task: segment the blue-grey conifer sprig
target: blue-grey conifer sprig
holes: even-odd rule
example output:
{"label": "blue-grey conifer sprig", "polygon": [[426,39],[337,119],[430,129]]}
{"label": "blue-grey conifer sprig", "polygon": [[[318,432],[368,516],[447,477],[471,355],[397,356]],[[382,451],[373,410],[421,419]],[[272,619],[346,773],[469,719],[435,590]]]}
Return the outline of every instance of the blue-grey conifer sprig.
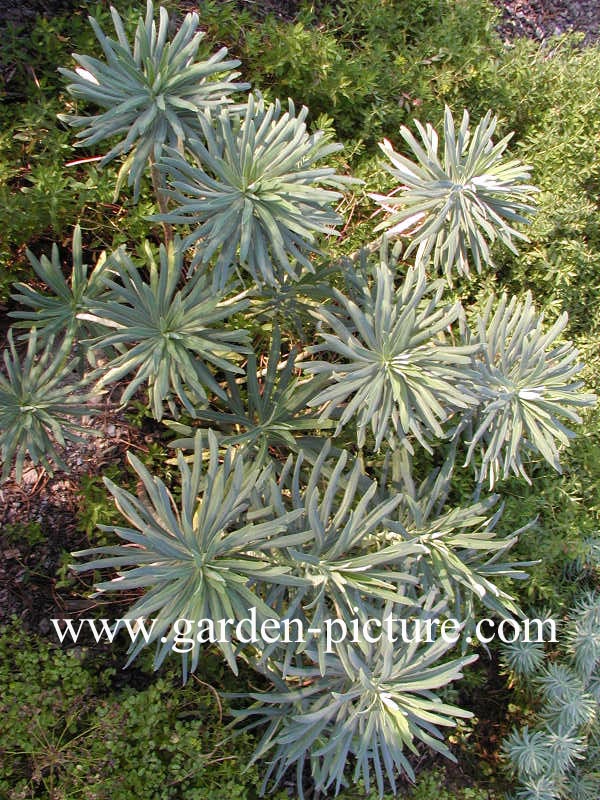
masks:
{"label": "blue-grey conifer sprig", "polygon": [[518,637],[514,642],[506,643],[502,649],[502,659],[506,664],[511,673],[519,679],[529,680],[538,674],[541,667],[544,664],[546,657],[544,646],[542,642],[532,640],[528,641],[522,637]]}
{"label": "blue-grey conifer sprig", "polygon": [[520,730],[513,730],[504,743],[503,748],[510,761],[510,765],[520,778],[534,778],[550,770],[551,766],[551,757],[547,732],[541,731],[530,731],[527,725]]}
{"label": "blue-grey conifer sprig", "polygon": [[[598,631],[598,598],[596,592],[589,592],[580,599],[566,621],[567,641],[559,659],[518,675],[514,669],[515,680],[525,686],[532,684],[541,694],[536,724],[532,730],[527,726],[520,730],[515,729],[502,745],[511,771],[517,782],[515,797],[525,800],[548,796],[558,800],[596,800],[600,776],[600,699],[598,667],[594,647],[582,649],[578,658],[577,652],[583,644],[583,636],[586,632],[592,640]],[[503,659],[514,666],[515,645],[504,646]]]}
{"label": "blue-grey conifer sprig", "polygon": [[571,620],[568,631],[567,647],[578,673],[586,682],[591,680],[593,676],[598,674],[598,669],[600,665],[600,592],[589,592],[580,599],[571,616]]}

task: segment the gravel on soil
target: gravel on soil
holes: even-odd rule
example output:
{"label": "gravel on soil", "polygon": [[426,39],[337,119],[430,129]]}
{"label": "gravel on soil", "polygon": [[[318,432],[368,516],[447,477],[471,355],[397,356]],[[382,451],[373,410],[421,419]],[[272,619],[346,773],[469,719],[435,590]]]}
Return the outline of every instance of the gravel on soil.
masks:
{"label": "gravel on soil", "polygon": [[[600,38],[600,0],[491,0],[502,13],[498,29],[504,41],[509,42],[519,37],[527,37],[542,42],[553,36],[575,31],[584,33],[583,44],[590,44]],[[16,4],[13,0],[0,0],[0,25],[6,22],[28,26],[32,24],[38,15],[49,16],[82,6],[75,0],[22,0]],[[293,19],[300,4],[297,0],[238,0],[239,5],[261,16],[270,13],[284,19]],[[181,9],[187,11],[193,6],[201,13],[202,1],[181,0]],[[161,0],[156,0],[157,6]]]}
{"label": "gravel on soil", "polygon": [[591,44],[600,37],[600,0],[493,0],[494,4],[502,11],[498,32],[504,41],[508,42],[520,37],[526,37],[542,42],[553,36],[573,32],[579,32],[584,34],[583,44]]}

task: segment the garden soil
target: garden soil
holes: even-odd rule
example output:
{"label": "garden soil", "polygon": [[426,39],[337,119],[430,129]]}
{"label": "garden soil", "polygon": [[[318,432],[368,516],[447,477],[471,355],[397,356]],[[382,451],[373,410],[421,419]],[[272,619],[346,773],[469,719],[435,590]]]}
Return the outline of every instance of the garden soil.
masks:
{"label": "garden soil", "polygon": [[[600,2],[596,0],[492,0],[502,13],[498,31],[506,42],[524,36],[543,41],[555,35],[577,30],[584,35],[584,45],[600,38]],[[73,0],[0,0],[0,23],[9,22],[26,26],[34,21],[37,15],[49,16],[82,5]],[[238,0],[239,5],[259,14],[272,13],[282,18],[289,19],[293,18],[300,4],[295,0]],[[194,3],[184,0],[180,4],[186,11],[194,7],[201,12],[202,2]],[[326,5],[321,1],[314,5]]]}

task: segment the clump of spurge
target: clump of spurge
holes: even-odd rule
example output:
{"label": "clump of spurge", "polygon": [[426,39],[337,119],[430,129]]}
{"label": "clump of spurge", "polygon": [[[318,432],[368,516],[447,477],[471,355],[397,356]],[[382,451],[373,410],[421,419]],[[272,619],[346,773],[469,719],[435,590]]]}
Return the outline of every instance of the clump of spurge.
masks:
{"label": "clump of spurge", "polygon": [[[69,89],[76,98],[98,104],[101,114],[71,118],[84,145],[115,138],[102,162],[123,157],[119,182],[128,175],[136,201],[149,165],[165,244],[131,242],[96,262],[85,253],[85,223],[73,234],[72,275],[67,279],[57,248],[51,260],[29,256],[48,291],[17,285],[17,327],[34,318],[27,348],[9,332],[0,384],[0,449],[3,479],[21,474],[27,461],[62,466],[59,446],[78,435],[93,393],[120,394],[121,406],[146,397],[147,412],[176,432],[174,470],[157,475],[130,454],[139,494],[105,480],[123,521],[105,531],[114,541],[83,552],[78,570],[104,570],[98,591],[136,593],[128,616],[156,619],[150,640],[133,642],[129,657],[153,644],[157,669],[177,644],[185,676],[197,667],[210,630],[255,619],[259,632],[212,640],[234,672],[241,661],[261,675],[265,692],[243,693],[237,715],[245,726],[263,729],[253,760],[267,759],[265,787],[295,775],[300,799],[307,782],[328,795],[350,782],[396,791],[398,774],[414,778],[414,758],[424,746],[453,758],[441,732],[471,714],[446,702],[442,692],[476,656],[465,652],[452,659],[443,636],[407,642],[395,635],[408,625],[459,621],[464,640],[482,605],[503,617],[520,612],[509,581],[527,576],[507,555],[520,533],[501,529],[495,497],[468,498],[453,477],[458,464],[474,464],[478,492],[513,473],[525,478],[526,456],[542,456],[556,468],[579,409],[595,401],[580,391],[576,350],[560,339],[567,317],[546,328],[531,298],[490,300],[470,333],[465,310],[444,279],[427,276],[430,256],[449,279],[490,262],[490,244],[498,239],[512,248],[531,206],[528,168],[503,158],[508,138],[492,142],[496,121],[489,113],[472,132],[466,112],[458,130],[446,109],[443,154],[432,126],[420,127],[423,145],[402,128],[416,162],[383,145],[401,188],[379,201],[394,213],[381,227],[410,235],[413,261],[398,262],[384,235],[379,255],[372,241],[353,258],[318,263],[324,239],[342,222],[338,201],[352,179],[337,175],[327,158],[341,149],[321,131],[311,131],[307,109],[248,95],[236,105],[233,66],[222,49],[206,61],[198,60],[199,19],[190,13],[177,32],[162,7],[158,25],[150,2],[132,44],[116,11],[111,11],[118,40],[108,39],[92,21],[105,59],[80,56]],[[520,776],[538,790],[571,774],[597,714],[597,599],[583,608],[573,653],[576,677],[549,666],[540,681],[552,730],[513,736],[508,750]],[[542,654],[518,652],[510,664],[539,667]],[[276,634],[300,628],[308,635],[281,641]],[[176,629],[177,621],[190,621],[192,640]],[[76,344],[81,374],[75,377],[70,356]],[[319,635],[344,627],[352,639]],[[389,618],[393,637],[382,634]]]}
{"label": "clump of spurge", "polygon": [[189,223],[194,229],[185,243],[196,247],[194,263],[209,263],[214,254],[218,254],[215,270],[218,285],[225,285],[235,262],[250,273],[254,281],[277,286],[287,275],[297,279],[298,266],[314,271],[308,255],[319,251],[315,245],[317,233],[338,235],[335,227],[343,220],[331,207],[343,198],[337,190],[353,181],[336,174],[334,169],[320,162],[341,149],[341,145],[328,142],[322,131],[310,135],[306,123],[308,110],[305,106],[297,113],[291,100],[285,112],[278,101],[270,106],[250,95],[243,114],[233,113],[226,108],[214,117],[200,117],[205,144],[198,138],[191,139],[188,146],[193,165],[175,150],[169,151],[162,168],[168,175],[171,188],[167,192],[177,205],[173,211],[158,218],[170,223]]}
{"label": "clump of spurge", "polygon": [[241,63],[236,60],[225,60],[227,49],[222,48],[205,60],[197,60],[198,49],[205,34],[198,30],[199,20],[197,13],[188,13],[175,37],[169,37],[171,23],[166,8],[160,8],[158,30],[155,23],[153,3],[148,0],[145,20],[139,19],[132,48],[118,12],[110,7],[117,41],[105,35],[97,21],[89,19],[105,57],[105,62],[89,56],[73,54],[79,65],[74,71],[67,69],[60,70],[71,82],[67,88],[73,97],[96,104],[105,110],[96,116],[61,115],[62,119],[74,127],[83,129],[77,134],[80,146],[93,145],[105,140],[119,137],[118,142],[103,156],[102,165],[121,155],[127,156],[120,173],[119,182],[128,175],[137,197],[142,175],[148,162],[155,163],[160,157],[164,144],[181,147],[189,137],[200,132],[200,115],[210,107],[224,104],[231,93],[248,85],[233,82],[239,73],[230,71]]}
{"label": "clump of spurge", "polygon": [[458,131],[450,109],[445,107],[443,152],[439,152],[439,137],[432,125],[414,121],[422,139],[422,145],[405,126],[401,126],[400,133],[414,155],[414,161],[396,151],[387,138],[379,145],[391,164],[385,166],[400,184],[390,195],[370,195],[391,214],[378,228],[393,236],[410,232],[410,242],[406,256],[414,252],[417,263],[427,263],[432,254],[435,267],[443,271],[451,283],[453,271],[469,276],[471,260],[479,273],[484,264],[491,265],[490,245],[498,240],[517,253],[513,239],[526,240],[525,234],[515,228],[515,224],[528,222],[527,215],[534,210],[531,201],[535,188],[528,183],[530,176],[529,168],[516,160],[505,161],[503,157],[512,133],[495,143],[492,139],[498,120],[489,111],[471,133],[469,126],[469,115],[465,109]]}

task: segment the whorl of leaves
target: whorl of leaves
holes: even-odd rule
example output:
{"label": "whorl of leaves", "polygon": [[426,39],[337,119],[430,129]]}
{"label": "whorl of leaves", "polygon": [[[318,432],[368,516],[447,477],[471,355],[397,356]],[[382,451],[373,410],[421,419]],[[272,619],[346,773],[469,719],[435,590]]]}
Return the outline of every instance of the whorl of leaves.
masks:
{"label": "whorl of leaves", "polygon": [[89,311],[91,303],[101,298],[107,291],[103,278],[107,273],[108,262],[103,252],[92,271],[88,275],[88,266],[83,261],[81,230],[80,226],[76,224],[73,235],[72,248],[72,269],[70,283],[65,278],[57,244],[52,245],[51,261],[43,254],[39,260],[31,251],[27,250],[27,255],[31,265],[37,275],[54,294],[45,294],[23,283],[15,283],[14,288],[17,292],[11,296],[19,303],[34,310],[25,311],[19,310],[10,312],[9,316],[19,320],[14,327],[28,329],[34,323],[38,332],[38,338],[47,340],[53,336],[65,336],[77,342],[82,339],[98,333],[98,327],[82,319],[77,315]]}
{"label": "whorl of leaves", "polygon": [[410,448],[409,436],[413,436],[428,449],[428,436],[444,437],[443,424],[454,411],[466,409],[477,401],[470,385],[472,356],[478,345],[454,345],[447,330],[459,317],[461,308],[457,303],[450,306],[441,303],[444,287],[440,281],[428,286],[423,267],[409,268],[404,281],[397,289],[394,284],[394,274],[384,259],[376,270],[373,286],[365,286],[359,304],[336,291],[337,307],[320,308],[314,312],[334,333],[318,332],[323,342],[307,349],[310,354],[330,354],[339,360],[305,361],[302,368],[309,372],[328,376],[331,384],[310,401],[313,406],[323,406],[322,418],[339,417],[337,432],[353,419],[356,423],[359,447],[364,446],[369,427],[375,438],[375,449],[379,449],[385,438],[399,440]]}
{"label": "whorl of leaves", "polygon": [[[359,459],[350,459],[346,450],[333,457],[329,441],[318,454],[301,452],[295,459],[290,456],[279,478],[277,490],[270,501],[276,508],[280,498],[289,497],[288,503],[279,505],[280,515],[289,506],[299,514],[292,529],[311,533],[302,546],[290,547],[285,552],[285,562],[294,564],[294,572],[301,580],[296,587],[275,587],[268,600],[283,618],[300,619],[307,634],[297,651],[304,651],[313,641],[320,669],[324,672],[326,660],[325,638],[311,632],[323,630],[326,620],[358,618],[364,622],[383,601],[403,608],[414,603],[413,591],[419,580],[404,570],[404,562],[409,556],[427,551],[419,542],[395,542],[387,545],[384,539],[388,517],[401,500],[398,494],[377,498],[377,484],[366,476]],[[284,663],[289,664],[296,650],[287,646]]]}
{"label": "whorl of leaves", "polygon": [[409,644],[399,652],[385,641],[363,653],[351,645],[340,646],[336,654],[328,659],[324,677],[316,666],[297,669],[297,676],[303,688],[289,688],[283,684],[274,691],[250,695],[256,701],[250,708],[233,712],[241,720],[254,719],[247,727],[263,724],[267,726],[253,759],[266,757],[268,764],[263,791],[271,779],[278,784],[289,769],[295,767],[299,797],[303,800],[302,777],[305,766],[309,766],[317,791],[337,793],[346,784],[345,769],[350,757],[354,756],[353,782],[363,780],[368,792],[373,778],[380,796],[384,795],[386,778],[396,792],[398,774],[405,773],[414,781],[414,773],[404,749],[417,753],[415,742],[419,741],[455,761],[442,739],[441,727],[454,726],[457,718],[469,718],[471,713],[441,701],[434,691],[461,677],[463,667],[475,660],[475,656],[439,663],[450,645],[440,639],[429,645]]}
{"label": "whorl of leaves", "polygon": [[93,303],[89,313],[82,316],[105,329],[114,329],[114,333],[103,333],[92,343],[101,349],[111,346],[126,347],[125,351],[113,358],[102,371],[97,386],[102,387],[133,374],[120,400],[125,404],[140,386],[147,385],[155,420],[163,417],[165,400],[171,405],[176,396],[193,417],[196,404],[206,404],[208,391],[225,398],[225,394],[209,367],[241,375],[242,369],[233,362],[237,355],[248,352],[246,330],[229,330],[221,323],[233,314],[245,307],[244,301],[228,302],[212,290],[205,274],[197,273],[182,285],[184,264],[181,243],[177,237],[167,249],[161,244],[158,265],[147,246],[149,280],[145,281],[141,272],[123,249],[116,252],[111,259],[115,280],[104,280],[110,292],[110,299]]}
{"label": "whorl of leaves", "polygon": [[512,133],[495,144],[492,139],[498,120],[488,112],[471,133],[469,126],[469,114],[464,111],[460,127],[456,129],[450,109],[445,107],[443,155],[439,153],[439,140],[436,131],[429,123],[425,126],[415,120],[423,144],[403,125],[399,132],[413,153],[414,161],[398,153],[387,139],[379,146],[392,163],[387,168],[400,184],[390,195],[372,195],[391,215],[378,229],[387,229],[389,235],[411,231],[407,256],[416,250],[416,262],[426,264],[433,252],[435,267],[443,271],[451,284],[454,269],[460,274],[469,275],[469,256],[473,261],[478,273],[484,264],[491,265],[490,245],[497,239],[516,253],[513,239],[527,239],[512,225],[527,222],[527,216],[533,209],[530,203],[534,187],[528,184],[529,168],[516,161],[503,161],[503,155]]}
{"label": "whorl of leaves", "polygon": [[[181,499],[176,501],[161,479],[154,477],[134,455],[128,454],[129,462],[142,484],[144,493],[138,498],[105,478],[105,482],[128,526],[102,527],[114,531],[126,544],[94,548],[74,553],[75,557],[92,557],[86,563],[75,567],[77,571],[110,568],[119,569],[117,578],[97,584],[98,591],[126,591],[143,588],[147,591],[129,610],[126,616],[132,619],[156,616],[149,641],[158,643],[155,662],[156,669],[171,650],[177,633],[174,622],[183,618],[195,624],[202,620],[231,620],[235,623],[248,617],[250,608],[255,608],[259,622],[277,615],[261,598],[260,592],[249,587],[249,582],[275,584],[295,580],[289,576],[291,567],[274,564],[269,554],[272,549],[301,541],[305,534],[285,536],[287,526],[299,513],[292,513],[255,523],[246,515],[252,492],[268,475],[262,467],[249,465],[231,448],[221,458],[216,438],[208,432],[208,462],[204,468],[204,443],[200,432],[196,436],[192,469],[187,465],[180,452],[178,462],[181,481]],[[225,636],[219,645],[232,670],[237,673],[235,643]],[[184,677],[198,665],[200,646],[196,641],[189,653],[184,653]],[[130,662],[147,643],[143,638],[130,646]]]}
{"label": "whorl of leaves", "polygon": [[177,205],[173,211],[155,218],[170,223],[189,223],[195,228],[186,240],[186,246],[197,244],[195,263],[207,263],[218,253],[214,277],[217,286],[223,286],[231,273],[234,262],[249,271],[255,282],[276,285],[287,275],[298,278],[298,266],[315,271],[306,254],[317,252],[316,234],[334,235],[341,218],[331,207],[341,199],[341,193],[325,187],[342,188],[351,181],[335,174],[335,169],[320,164],[325,158],[341,149],[341,145],[330,143],[321,130],[309,135],[305,121],[308,111],[304,106],[297,115],[292,101],[284,114],[278,100],[270,106],[250,95],[243,115],[222,111],[213,117],[200,117],[203,139],[195,138],[188,142],[189,152],[195,163],[190,165],[178,152],[171,150],[163,159],[161,169],[165,172],[172,187],[169,193]]}
{"label": "whorl of leaves", "polygon": [[[257,356],[254,351],[249,353],[245,370],[245,380],[240,384],[240,378],[228,373],[226,395],[216,399],[210,407],[196,410],[196,416],[202,424],[209,423],[213,430],[218,431],[221,445],[235,445],[251,452],[253,458],[262,463],[270,460],[271,452],[298,452],[301,448],[315,444],[316,436],[310,437],[309,432],[315,432],[328,425],[317,419],[314,413],[307,408],[307,403],[314,394],[319,381],[302,379],[295,374],[296,351],[292,351],[281,366],[281,336],[277,328],[273,335],[266,367],[259,372]],[[172,447],[186,449],[193,447],[193,427],[173,420],[165,424],[181,436],[170,443]]]}
{"label": "whorl of leaves", "polygon": [[14,464],[16,482],[21,481],[26,455],[34,464],[41,463],[51,476],[55,465],[62,469],[67,468],[56,446],[64,447],[67,441],[78,441],[80,434],[90,431],[75,423],[73,418],[93,415],[95,411],[85,404],[90,398],[81,392],[82,384],[78,377],[74,377],[70,359],[72,340],[66,339],[57,344],[52,336],[43,350],[39,346],[37,332],[34,327],[30,332],[25,356],[22,360],[14,343],[12,331],[8,333],[8,348],[4,350],[5,374],[0,371],[0,449],[3,465],[0,480],[7,480]]}
{"label": "whorl of leaves", "polygon": [[157,162],[165,144],[182,147],[189,138],[200,133],[199,116],[209,108],[227,102],[227,96],[239,89],[246,89],[248,85],[231,82],[238,74],[230,71],[240,64],[237,60],[225,60],[227,49],[222,48],[206,60],[196,61],[198,49],[205,34],[198,30],[199,19],[196,13],[187,14],[175,36],[170,38],[171,21],[165,8],[160,6],[158,30],[154,18],[154,4],[148,0],[145,19],[139,18],[132,49],[119,14],[111,6],[111,14],[118,40],[107,37],[96,20],[90,17],[90,23],[106,58],[104,62],[95,57],[73,54],[79,65],[75,70],[59,69],[71,82],[67,88],[73,97],[96,104],[106,110],[94,116],[60,115],[65,122],[81,130],[77,135],[79,146],[93,145],[108,138],[123,137],[103,156],[102,165],[121,155],[129,154],[120,172],[119,183],[128,174],[137,199],[141,177],[148,162]]}
{"label": "whorl of leaves", "polygon": [[523,301],[503,295],[498,302],[491,296],[477,324],[477,336],[472,339],[482,346],[474,361],[482,401],[476,411],[469,443],[468,464],[480,450],[482,458],[477,477],[482,481],[489,477],[490,489],[500,478],[507,478],[512,471],[529,481],[523,462],[523,453],[539,453],[560,473],[559,448],[568,444],[574,434],[563,424],[562,420],[580,424],[581,420],[576,410],[594,405],[597,397],[579,391],[584,384],[574,379],[584,366],[577,361],[578,353],[570,342],[556,343],[567,324],[567,314],[563,313],[547,331],[543,325],[543,314],[538,314],[533,304],[531,294],[527,293]]}

